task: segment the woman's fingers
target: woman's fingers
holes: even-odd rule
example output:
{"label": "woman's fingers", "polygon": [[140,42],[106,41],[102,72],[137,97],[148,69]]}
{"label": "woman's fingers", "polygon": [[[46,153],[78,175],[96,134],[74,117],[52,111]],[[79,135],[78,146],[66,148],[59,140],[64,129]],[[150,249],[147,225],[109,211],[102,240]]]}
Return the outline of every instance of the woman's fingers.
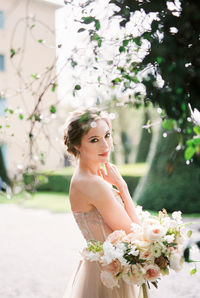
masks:
{"label": "woman's fingers", "polygon": [[105,180],[107,177],[107,176],[104,170],[102,169],[100,169],[101,175]]}

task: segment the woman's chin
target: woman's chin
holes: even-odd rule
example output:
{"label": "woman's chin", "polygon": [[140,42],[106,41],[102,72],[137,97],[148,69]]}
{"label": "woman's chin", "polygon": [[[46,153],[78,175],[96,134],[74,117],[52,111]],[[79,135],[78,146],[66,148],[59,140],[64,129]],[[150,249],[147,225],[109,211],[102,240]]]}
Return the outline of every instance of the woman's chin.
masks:
{"label": "woman's chin", "polygon": [[100,156],[101,163],[102,162],[110,161],[109,160],[109,154],[106,156]]}

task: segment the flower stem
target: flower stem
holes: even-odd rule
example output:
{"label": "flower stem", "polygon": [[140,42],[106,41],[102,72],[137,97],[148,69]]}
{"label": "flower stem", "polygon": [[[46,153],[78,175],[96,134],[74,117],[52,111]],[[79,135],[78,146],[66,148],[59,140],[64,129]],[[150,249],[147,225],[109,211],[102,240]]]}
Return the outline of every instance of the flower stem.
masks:
{"label": "flower stem", "polygon": [[143,283],[141,287],[140,286],[139,297],[137,298],[148,298],[148,295],[146,283]]}

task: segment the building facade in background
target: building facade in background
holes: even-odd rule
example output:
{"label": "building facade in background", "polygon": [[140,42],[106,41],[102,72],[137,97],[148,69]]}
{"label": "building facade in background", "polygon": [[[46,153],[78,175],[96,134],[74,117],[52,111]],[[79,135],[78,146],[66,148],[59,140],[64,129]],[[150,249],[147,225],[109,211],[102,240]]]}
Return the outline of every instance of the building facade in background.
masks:
{"label": "building facade in background", "polygon": [[39,120],[34,127],[33,136],[36,140],[32,155],[33,159],[39,168],[46,169],[58,168],[63,166],[63,149],[60,136],[58,132],[62,121],[57,115],[60,114],[54,112],[53,108],[58,100],[56,91],[56,84],[53,80],[51,86],[45,90],[45,84],[47,85],[49,79],[56,78],[56,62],[55,11],[62,6],[61,1],[29,0],[23,0],[19,1],[13,0],[6,1],[0,0],[0,108],[0,144],[3,157],[8,172],[11,177],[16,174],[16,171],[24,169],[29,162],[31,148],[29,140],[30,136],[31,124],[27,119],[33,111],[41,95],[43,100],[39,104],[39,117],[44,121],[42,126]]}

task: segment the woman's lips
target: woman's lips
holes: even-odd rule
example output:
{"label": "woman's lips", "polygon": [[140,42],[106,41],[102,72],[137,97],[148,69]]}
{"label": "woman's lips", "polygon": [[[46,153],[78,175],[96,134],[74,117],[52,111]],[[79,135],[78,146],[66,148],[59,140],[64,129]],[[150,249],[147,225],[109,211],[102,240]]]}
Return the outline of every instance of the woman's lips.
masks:
{"label": "woman's lips", "polygon": [[98,155],[103,156],[105,157],[106,155],[107,157],[109,152],[105,152]]}

